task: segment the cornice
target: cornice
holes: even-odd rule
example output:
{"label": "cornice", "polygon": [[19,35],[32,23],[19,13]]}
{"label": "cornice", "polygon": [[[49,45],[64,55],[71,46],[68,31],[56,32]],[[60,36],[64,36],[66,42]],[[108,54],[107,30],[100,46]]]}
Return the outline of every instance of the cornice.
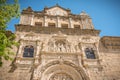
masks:
{"label": "cornice", "polygon": [[[29,7],[21,12],[22,15],[25,15],[23,14],[28,15],[41,16],[49,16],[53,17],[54,16],[55,18],[56,15],[50,15],[46,14],[45,10],[52,9],[50,8],[56,7],[56,6],[55,6],[48,8],[44,8],[44,10],[40,11],[33,11],[31,7]],[[79,19],[82,18],[91,18],[87,15],[82,15],[78,14],[80,15],[71,13],[69,9],[62,8],[61,6],[57,5],[57,6],[58,7],[70,13],[66,16],[63,16],[57,15],[59,17],[66,17]]]}
{"label": "cornice", "polygon": [[23,32],[28,32],[32,31],[36,33],[49,34],[54,34],[59,32],[60,30],[63,34],[70,35],[86,35],[99,36],[100,30],[90,29],[80,29],[70,28],[64,29],[66,28],[60,28],[56,27],[54,28],[42,26],[38,26],[26,25],[19,24],[15,25],[15,27],[16,31]]}
{"label": "cornice", "polygon": [[45,17],[43,16],[52,17],[56,18],[54,17],[66,18],[79,19],[79,20],[87,18],[92,19],[90,17],[86,16],[82,17],[84,16],[78,15],[70,14],[67,16],[54,15],[49,15],[43,12],[36,12],[38,13],[34,12],[22,12],[22,15],[34,15],[36,17]]}

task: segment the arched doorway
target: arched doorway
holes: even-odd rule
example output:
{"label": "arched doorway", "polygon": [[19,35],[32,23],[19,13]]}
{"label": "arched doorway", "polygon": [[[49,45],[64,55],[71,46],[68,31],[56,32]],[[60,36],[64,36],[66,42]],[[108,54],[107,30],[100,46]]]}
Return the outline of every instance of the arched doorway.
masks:
{"label": "arched doorway", "polygon": [[77,66],[70,62],[62,62],[58,61],[54,61],[50,63],[49,63],[46,65],[42,67],[40,68],[42,69],[38,69],[40,73],[40,71],[42,71],[40,75],[39,74],[39,79],[37,80],[89,80],[89,78],[82,68],[77,67]]}

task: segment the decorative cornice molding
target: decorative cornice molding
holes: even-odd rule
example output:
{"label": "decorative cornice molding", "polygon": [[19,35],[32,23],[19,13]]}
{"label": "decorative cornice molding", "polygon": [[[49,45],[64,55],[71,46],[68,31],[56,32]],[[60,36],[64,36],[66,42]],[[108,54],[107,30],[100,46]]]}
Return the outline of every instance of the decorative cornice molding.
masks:
{"label": "decorative cornice molding", "polygon": [[68,35],[86,35],[99,36],[100,30],[90,29],[81,29],[67,28],[67,29],[55,27],[55,28],[48,27],[38,26],[27,25],[17,24],[19,25],[15,25],[15,27],[16,31],[21,32],[28,32],[33,31],[35,33],[49,34],[55,34],[59,31],[61,31],[63,34]]}

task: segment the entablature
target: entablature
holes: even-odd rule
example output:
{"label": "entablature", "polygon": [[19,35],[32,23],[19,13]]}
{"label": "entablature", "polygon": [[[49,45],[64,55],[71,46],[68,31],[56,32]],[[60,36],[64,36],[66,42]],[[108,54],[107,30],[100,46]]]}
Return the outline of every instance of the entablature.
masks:
{"label": "entablature", "polygon": [[120,50],[120,37],[107,36],[103,36],[105,37],[102,37],[100,41],[101,41],[101,45],[104,47],[101,47],[103,51],[112,52],[119,52]]}
{"label": "entablature", "polygon": [[60,31],[65,34],[68,35],[88,35],[95,36],[99,36],[100,30],[90,29],[79,29],[69,28],[65,29],[67,28],[63,28],[53,27],[55,28],[50,27],[46,27],[40,26],[42,27],[36,26],[27,25],[17,24],[19,25],[15,25],[15,27],[16,31],[21,32],[28,32],[32,31],[36,33],[47,34],[55,34],[59,32]]}
{"label": "entablature", "polygon": [[87,35],[89,36],[82,36],[79,38],[79,42],[84,43],[99,43],[100,37],[99,36],[97,37],[91,36]]}

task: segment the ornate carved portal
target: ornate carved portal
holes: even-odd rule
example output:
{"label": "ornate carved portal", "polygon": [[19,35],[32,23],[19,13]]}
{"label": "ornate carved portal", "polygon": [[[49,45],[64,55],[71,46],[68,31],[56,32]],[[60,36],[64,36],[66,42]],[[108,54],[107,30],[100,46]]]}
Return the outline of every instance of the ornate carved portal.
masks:
{"label": "ornate carved portal", "polygon": [[90,80],[87,73],[86,72],[82,67],[79,67],[72,63],[68,61],[54,61],[52,62],[51,62],[47,64],[44,66],[38,66],[36,70],[34,72],[33,80]]}
{"label": "ornate carved portal", "polygon": [[67,75],[69,74],[63,73],[58,73],[53,75],[52,75],[49,80],[74,80],[70,77],[72,76]]}

